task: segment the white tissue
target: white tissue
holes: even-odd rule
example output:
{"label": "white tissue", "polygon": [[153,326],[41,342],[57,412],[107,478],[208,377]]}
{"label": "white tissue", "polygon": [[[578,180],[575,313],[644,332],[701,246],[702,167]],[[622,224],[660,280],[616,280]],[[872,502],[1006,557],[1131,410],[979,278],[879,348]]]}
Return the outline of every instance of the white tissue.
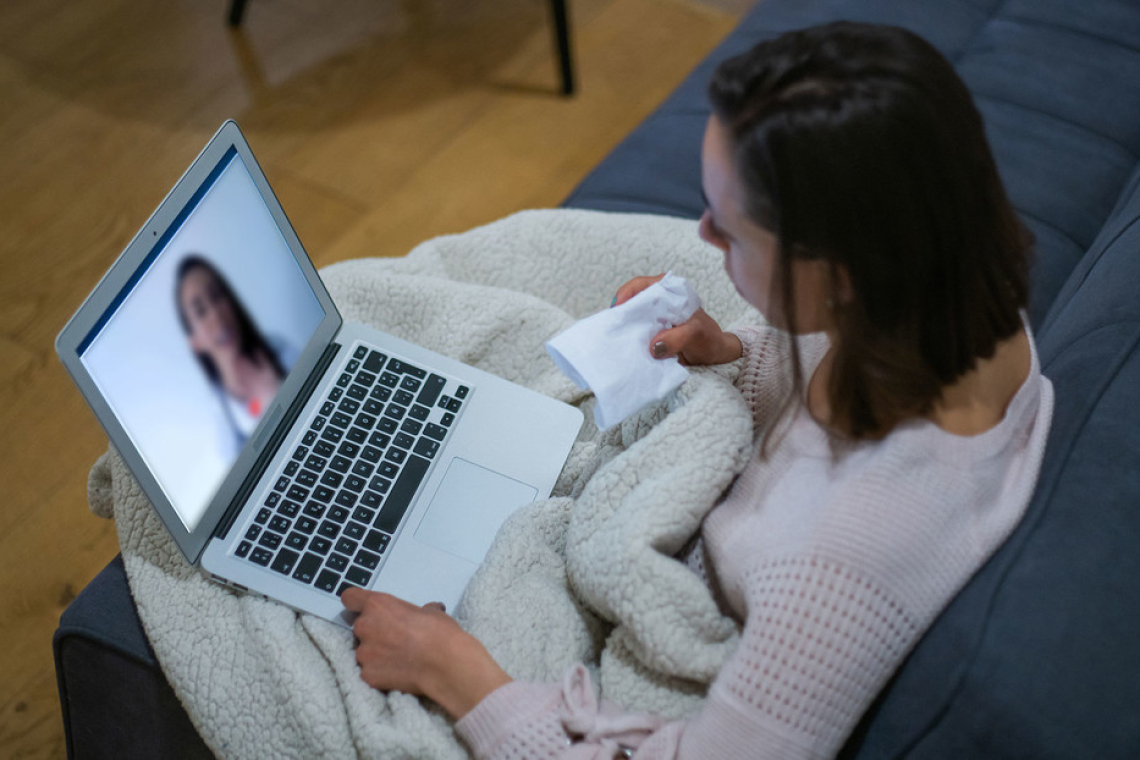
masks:
{"label": "white tissue", "polygon": [[689,374],[676,358],[656,359],[650,355],[650,341],[659,332],[687,321],[701,306],[699,297],[686,280],[669,272],[659,281],[626,302],[581,320],[546,343],[547,351],[558,367],[581,388],[592,390],[596,398],[595,419],[599,428],[604,430],[617,424],[649,403],[659,400],[682,384]]}

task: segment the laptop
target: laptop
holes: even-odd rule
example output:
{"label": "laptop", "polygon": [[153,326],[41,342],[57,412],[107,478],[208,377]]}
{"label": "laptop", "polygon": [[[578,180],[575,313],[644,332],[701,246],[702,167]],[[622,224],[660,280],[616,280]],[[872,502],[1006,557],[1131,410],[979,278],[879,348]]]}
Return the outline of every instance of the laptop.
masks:
{"label": "laptop", "polygon": [[369,326],[343,321],[235,122],[226,121],[57,337],[59,357],[188,562],[217,582],[347,626],[352,622],[338,598],[347,585],[381,590],[418,604],[437,600],[453,608],[502,523],[517,508],[549,495],[582,424],[582,414],[572,407]]}

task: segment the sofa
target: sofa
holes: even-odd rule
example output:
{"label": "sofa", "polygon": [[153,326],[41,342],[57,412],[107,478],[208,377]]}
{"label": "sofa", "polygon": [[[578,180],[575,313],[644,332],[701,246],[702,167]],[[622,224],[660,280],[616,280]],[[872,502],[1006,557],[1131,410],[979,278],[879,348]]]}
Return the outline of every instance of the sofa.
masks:
{"label": "sofa", "polygon": [[[1036,241],[1030,314],[1044,372],[1054,383],[1057,405],[1038,489],[1019,528],[941,614],[869,709],[839,755],[844,758],[1140,758],[1140,351],[1140,3],[1128,0],[761,0],[727,39],[569,195],[564,206],[618,212],[642,212],[696,218],[701,212],[698,145],[709,110],[704,90],[715,63],[781,31],[838,19],[891,23],[913,29],[948,55],[974,94],[1008,192]],[[73,757],[210,757],[157,666],[137,617],[120,560],[108,565],[64,611],[53,641],[69,754]]]}

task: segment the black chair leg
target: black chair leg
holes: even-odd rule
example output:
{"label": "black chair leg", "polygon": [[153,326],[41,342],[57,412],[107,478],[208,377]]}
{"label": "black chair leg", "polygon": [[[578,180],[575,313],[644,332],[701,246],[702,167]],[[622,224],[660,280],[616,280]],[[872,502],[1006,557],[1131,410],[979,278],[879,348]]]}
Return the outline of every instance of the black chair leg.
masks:
{"label": "black chair leg", "polygon": [[563,95],[573,94],[575,87],[573,67],[570,44],[570,34],[566,0],[551,0],[551,7],[554,23],[554,28],[558,53],[562,87],[561,91]]}
{"label": "black chair leg", "polygon": [[247,0],[231,0],[228,16],[228,22],[231,27],[236,27],[241,25],[246,5]]}

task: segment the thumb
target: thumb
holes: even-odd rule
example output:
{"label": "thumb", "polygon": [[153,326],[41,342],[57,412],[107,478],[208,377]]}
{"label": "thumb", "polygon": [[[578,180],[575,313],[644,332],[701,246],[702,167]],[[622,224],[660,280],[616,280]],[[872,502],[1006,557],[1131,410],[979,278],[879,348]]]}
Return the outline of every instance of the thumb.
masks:
{"label": "thumb", "polygon": [[650,353],[656,359],[665,359],[677,357],[681,354],[688,335],[687,325],[681,325],[661,331],[654,336],[650,343]]}

